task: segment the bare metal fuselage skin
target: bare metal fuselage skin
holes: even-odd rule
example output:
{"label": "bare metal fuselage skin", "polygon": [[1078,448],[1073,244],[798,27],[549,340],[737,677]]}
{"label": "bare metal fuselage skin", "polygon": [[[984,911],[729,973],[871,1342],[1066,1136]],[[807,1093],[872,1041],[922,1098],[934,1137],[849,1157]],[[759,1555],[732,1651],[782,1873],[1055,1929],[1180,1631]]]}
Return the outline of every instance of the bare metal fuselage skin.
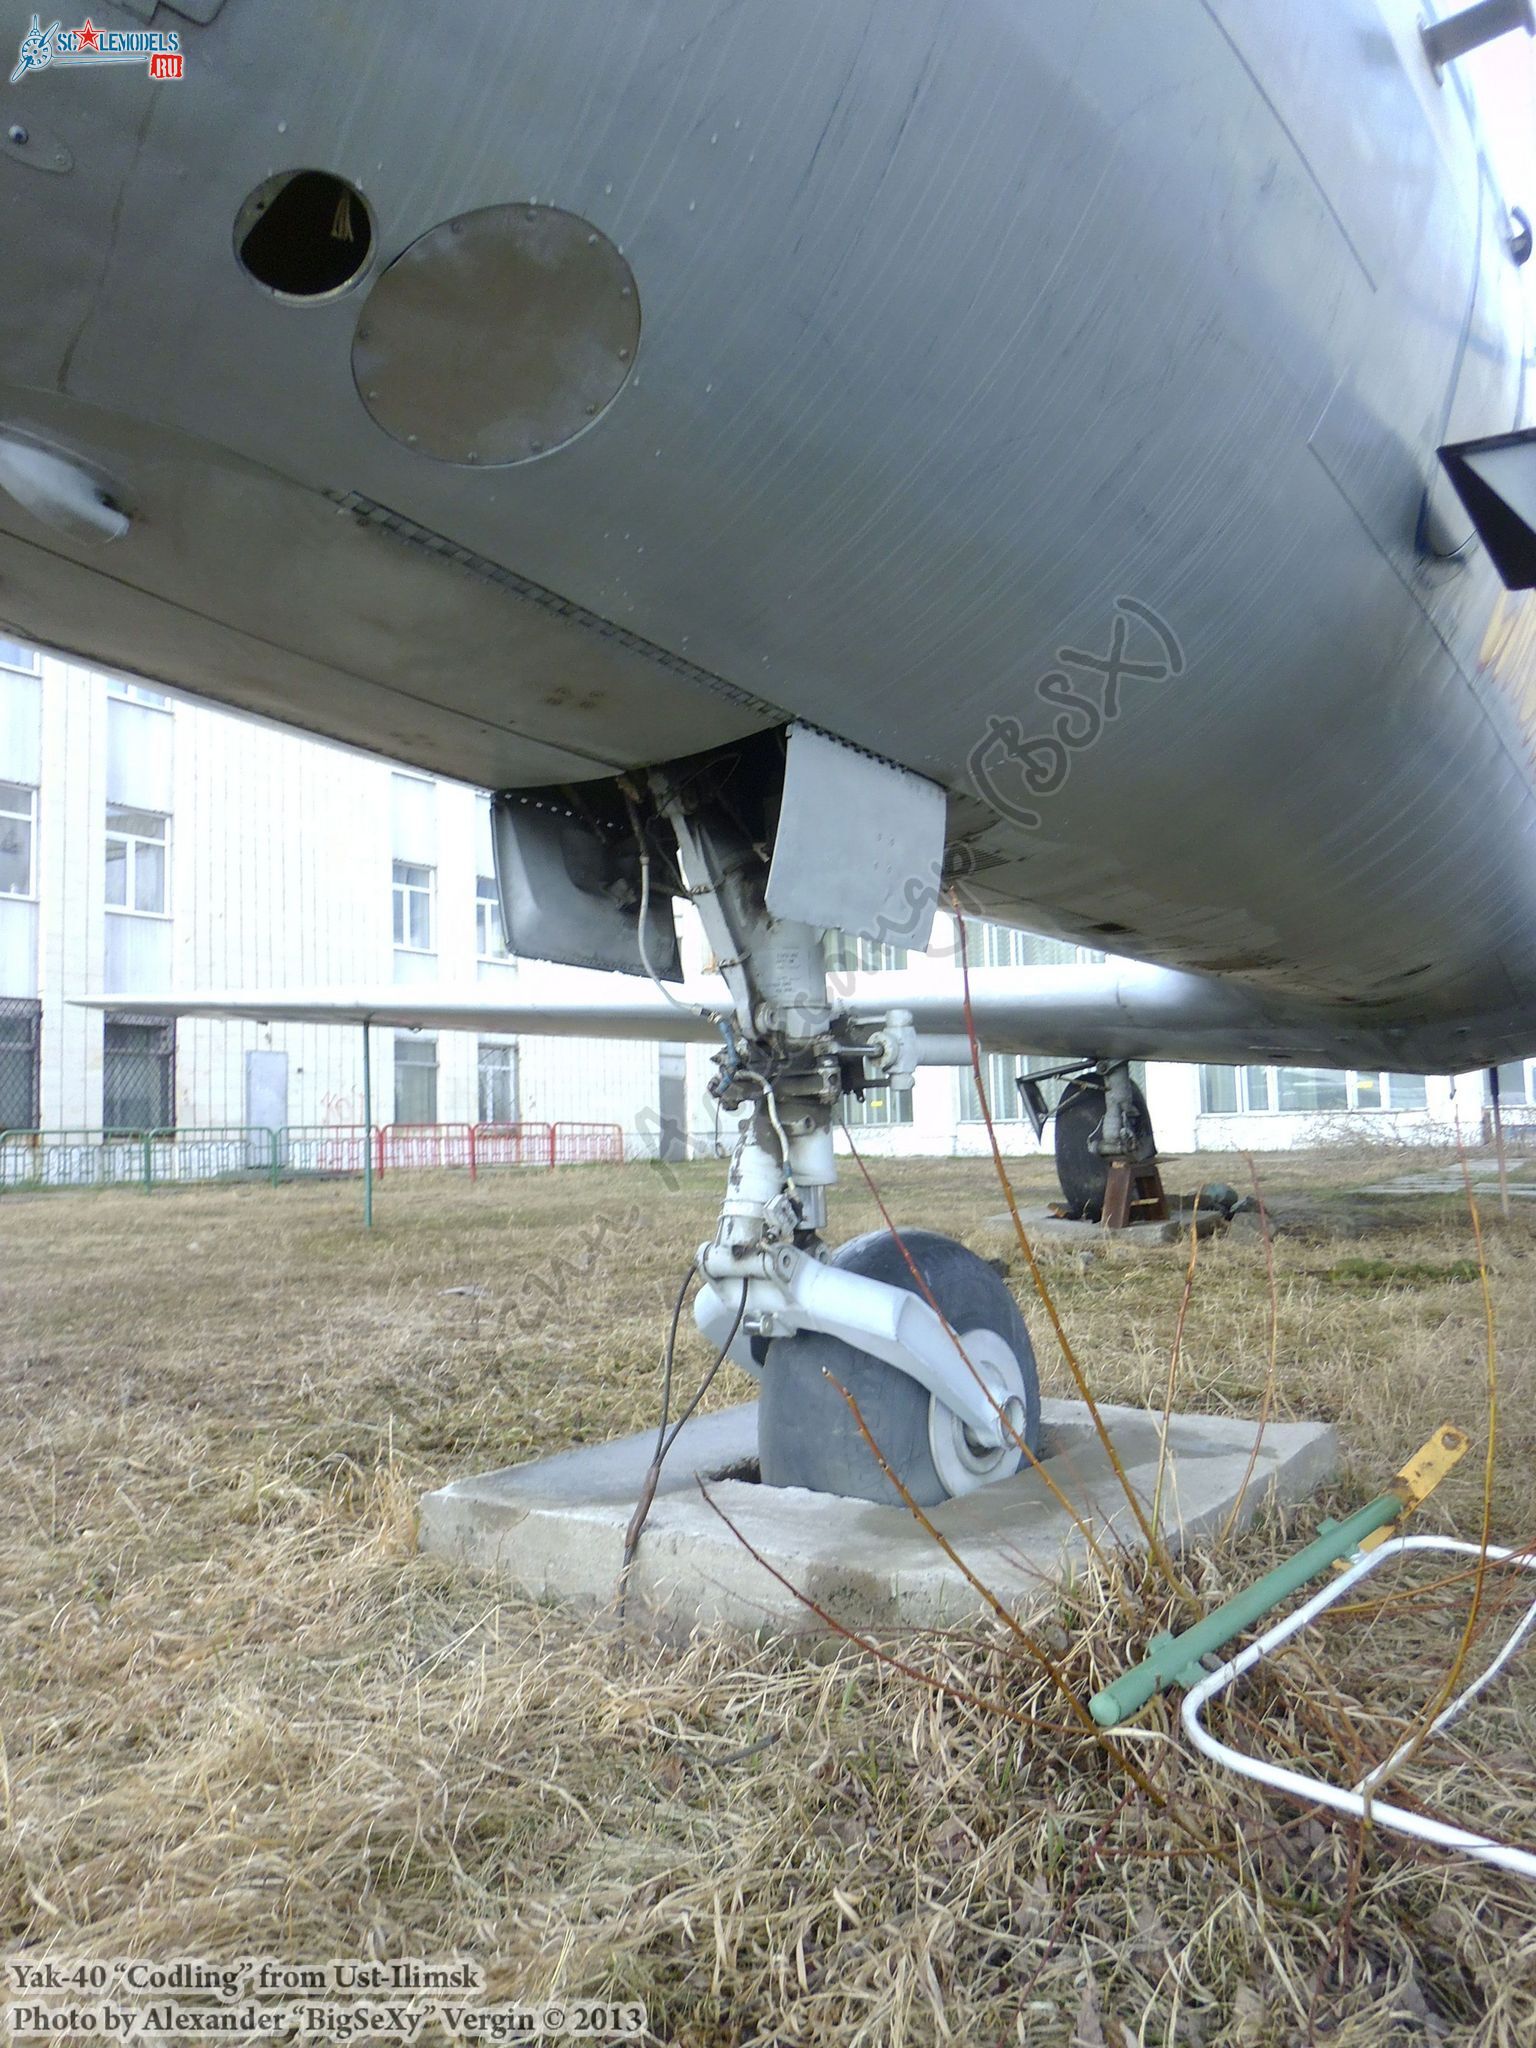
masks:
{"label": "bare metal fuselage skin", "polygon": [[[74,452],[112,485],[133,525],[108,547],[70,543],[0,494],[0,618],[18,633],[483,785],[547,785],[698,753],[799,716],[944,784],[979,909],[1148,959],[1235,978],[1329,1020],[1318,1047],[1346,1061],[1355,1030],[1383,1064],[1456,1068],[1536,1050],[1536,634],[1531,597],[1507,597],[1478,551],[1451,565],[1420,551],[1425,495],[1442,538],[1468,529],[1435,464],[1436,446],[1527,421],[1525,307],[1507,217],[1459,80],[1437,84],[1419,51],[1415,0],[1264,7],[1255,0],[965,1],[492,0],[452,8],[228,0],[206,27],[182,21],[186,79],[154,85],[136,68],[36,72],[5,92],[5,119],[69,153],[66,173],[0,155],[0,424]],[[558,453],[504,468],[436,461],[381,432],[352,381],[352,340],[382,269],[426,231],[470,210],[528,199],[576,213],[624,251],[643,309],[635,372],[605,415]],[[245,197],[272,172],[330,169],[367,197],[377,244],[356,285],[324,303],[288,304],[260,290],[234,260],[234,224]],[[1107,650],[1127,599],[1155,615],[1178,654],[1120,682],[1115,717],[1080,654]],[[985,742],[1050,734],[1061,717],[1073,742],[1036,802],[997,801]],[[391,535],[363,505],[468,551],[470,569]]]}

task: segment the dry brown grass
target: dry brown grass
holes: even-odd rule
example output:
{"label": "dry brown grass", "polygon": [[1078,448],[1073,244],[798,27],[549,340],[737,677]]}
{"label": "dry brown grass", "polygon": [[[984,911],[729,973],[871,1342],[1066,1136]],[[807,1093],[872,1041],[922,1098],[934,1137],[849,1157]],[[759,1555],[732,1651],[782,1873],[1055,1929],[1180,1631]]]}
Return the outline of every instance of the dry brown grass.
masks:
{"label": "dry brown grass", "polygon": [[[1268,2044],[1462,2042],[1525,2048],[1536,2036],[1536,1947],[1528,1891],[1512,1880],[1316,1819],[1192,1761],[1161,1702],[1124,1745],[1156,1788],[1151,1800],[1070,1719],[1038,1665],[998,1628],[900,1647],[927,1675],[989,1704],[957,1702],[852,1651],[810,1662],[774,1645],[705,1639],[677,1652],[559,1616],[414,1555],[412,1506],[425,1485],[653,1419],[661,1325],[683,1263],[713,1218],[720,1170],[628,1168],[460,1182],[400,1177],[382,1190],[379,1231],[363,1236],[355,1185],[0,1201],[5,1386],[0,1944],[76,1955],[473,1953],[503,1996],[593,1992],[645,1998],[659,2041]],[[1310,1195],[1277,1242],[1281,1414],[1335,1418],[1351,1454],[1334,1503],[1355,1504],[1447,1415],[1482,1437],[1482,1298],[1458,1201],[1357,1202],[1348,1189],[1419,1160],[1328,1155],[1263,1163],[1275,1197]],[[1243,1697],[1243,1737],[1334,1770],[1383,1751],[1445,1668],[1467,1605],[1462,1585],[1330,1627]],[[1160,1402],[1184,1272],[1177,1252],[1044,1253],[1072,1337],[1105,1398]],[[1424,1757],[1399,1792],[1516,1840],[1536,1841],[1536,1686],[1528,1666]],[[1179,1405],[1254,1412],[1263,1390],[1270,1304],[1261,1242],[1236,1235],[1202,1253],[1184,1339]],[[1493,1537],[1532,1539],[1533,1220],[1487,1223],[1505,1405]],[[1047,1646],[1079,1693],[1116,1671],[1172,1602],[1134,1584],[1135,1623],[1088,1581],[1052,1617]],[[982,1161],[877,1166],[893,1212],[1006,1251],[978,1226],[1001,1202]],[[1201,1595],[1215,1599],[1264,1568],[1328,1503],[1194,1561]],[[1424,1523],[1476,1534],[1480,1486],[1468,1458]],[[873,1220],[853,1175],[836,1204],[839,1235]],[[1247,1177],[1241,1162],[1204,1159],[1171,1178]],[[1047,1388],[1063,1391],[1062,1367],[1039,1337]]]}

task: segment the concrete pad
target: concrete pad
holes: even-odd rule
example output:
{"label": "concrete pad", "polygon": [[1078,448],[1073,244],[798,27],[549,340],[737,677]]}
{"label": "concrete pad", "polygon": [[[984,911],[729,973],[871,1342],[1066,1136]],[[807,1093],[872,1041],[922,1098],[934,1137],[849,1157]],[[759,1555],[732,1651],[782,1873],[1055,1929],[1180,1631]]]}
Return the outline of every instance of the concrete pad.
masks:
{"label": "concrete pad", "polygon": [[[1452,1195],[1465,1198],[1467,1183],[1458,1171],[1429,1171],[1402,1175],[1391,1180],[1361,1186],[1358,1193],[1385,1196]],[[1519,1178],[1526,1168],[1511,1165],[1507,1191],[1511,1198],[1536,1199],[1536,1184]],[[1471,1177],[1472,1193],[1482,1202],[1500,1197],[1501,1189],[1497,1176],[1487,1177],[1474,1173]]]}
{"label": "concrete pad", "polygon": [[[705,1624],[796,1634],[821,1634],[824,1624],[752,1557],[700,1495],[698,1474],[750,1543],[799,1589],[850,1627],[881,1629],[954,1625],[984,1614],[985,1604],[901,1504],[888,1506],[756,1483],[756,1402],[688,1422],[665,1468],[630,1578],[629,1611],[674,1634]],[[654,1430],[447,1485],[422,1499],[421,1548],[495,1574],[533,1596],[592,1613],[614,1602],[626,1528],[654,1449]],[[1040,1604],[1086,1557],[1085,1540],[1037,1472],[1027,1469],[1013,1479],[932,1511],[932,1519],[989,1588],[1016,1612]],[[1218,1529],[1239,1497],[1256,1433],[1252,1421],[1178,1414],[1171,1419],[1162,1519],[1173,1546]],[[1045,1400],[1045,1462],[1056,1484],[1098,1534],[1140,1547],[1134,1520],[1082,1403]],[[1302,1500],[1335,1470],[1338,1449],[1332,1428],[1311,1423],[1269,1425],[1236,1520],[1241,1527],[1267,1499]],[[1148,1505],[1156,1483],[1160,1419],[1143,1411],[1104,1405],[1100,1410],[1134,1487]]]}

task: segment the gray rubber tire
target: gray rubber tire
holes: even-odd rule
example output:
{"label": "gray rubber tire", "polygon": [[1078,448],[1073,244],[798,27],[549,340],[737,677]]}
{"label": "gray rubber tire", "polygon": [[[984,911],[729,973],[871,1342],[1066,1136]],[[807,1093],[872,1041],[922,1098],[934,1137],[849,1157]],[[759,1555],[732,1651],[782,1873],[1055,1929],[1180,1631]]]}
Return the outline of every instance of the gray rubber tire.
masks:
{"label": "gray rubber tire", "polygon": [[[758,1427],[761,1478],[768,1486],[795,1487],[900,1506],[901,1498],[868,1447],[843,1396],[824,1375],[830,1371],[852,1394],[884,1455],[920,1506],[935,1506],[950,1497],[936,1470],[929,1442],[929,1392],[895,1367],[822,1333],[803,1332],[769,1343],[762,1378]],[[1018,1362],[1024,1385],[1025,1440],[1032,1452],[1039,1448],[1040,1418],[1037,1368],[1025,1323],[1005,1283],[985,1261],[957,1242],[933,1231],[903,1230],[904,1243],[940,1309],[957,1334],[986,1327],[1005,1340]],[[831,1254],[832,1265],[920,1293],[900,1247],[888,1230],[854,1238]]]}

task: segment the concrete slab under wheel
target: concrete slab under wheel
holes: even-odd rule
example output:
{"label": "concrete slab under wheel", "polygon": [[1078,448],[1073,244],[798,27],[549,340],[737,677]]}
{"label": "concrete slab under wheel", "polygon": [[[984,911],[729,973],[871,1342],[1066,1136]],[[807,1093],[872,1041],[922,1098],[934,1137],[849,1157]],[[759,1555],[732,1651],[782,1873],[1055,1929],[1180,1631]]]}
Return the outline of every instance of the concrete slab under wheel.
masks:
{"label": "concrete slab under wheel", "polygon": [[[1108,1231],[1101,1223],[1056,1216],[1045,1207],[1020,1208],[1020,1218],[1030,1238],[1088,1245],[1177,1243],[1188,1245],[1189,1217],[1176,1215],[1164,1220],[1129,1224],[1117,1231]],[[982,1218],[981,1228],[1017,1242],[1012,1216],[1006,1210]],[[1222,1220],[1215,1211],[1206,1211],[1197,1218],[1197,1234],[1204,1239],[1219,1229]]]}
{"label": "concrete slab under wheel", "polygon": [[[757,1562],[700,1495],[698,1476],[749,1542],[804,1594],[849,1626],[862,1629],[947,1626],[977,1618],[985,1603],[900,1503],[888,1506],[794,1489],[771,1489],[756,1481],[756,1402],[689,1421],[666,1464],[631,1575],[628,1612],[673,1635],[703,1624],[798,1634],[824,1633],[819,1618]],[[423,1550],[499,1576],[527,1594],[590,1613],[614,1603],[625,1532],[655,1445],[653,1431],[449,1484],[421,1501],[420,1542]],[[1256,1431],[1251,1420],[1178,1414],[1170,1420],[1162,1518],[1172,1545],[1218,1530],[1239,1498],[1239,1527],[1268,1499],[1297,1503],[1333,1473],[1338,1449],[1332,1428],[1314,1423],[1271,1424],[1263,1433],[1251,1480],[1242,1490]],[[1086,1558],[1085,1540],[1038,1473],[1027,1468],[1014,1478],[931,1511],[933,1520],[986,1585],[1017,1613],[1039,1605]],[[1138,1530],[1082,1403],[1045,1400],[1045,1461],[1054,1482],[1096,1531],[1138,1545]],[[1149,1504],[1156,1482],[1161,1419],[1143,1410],[1101,1406],[1111,1438],[1141,1499]]]}

